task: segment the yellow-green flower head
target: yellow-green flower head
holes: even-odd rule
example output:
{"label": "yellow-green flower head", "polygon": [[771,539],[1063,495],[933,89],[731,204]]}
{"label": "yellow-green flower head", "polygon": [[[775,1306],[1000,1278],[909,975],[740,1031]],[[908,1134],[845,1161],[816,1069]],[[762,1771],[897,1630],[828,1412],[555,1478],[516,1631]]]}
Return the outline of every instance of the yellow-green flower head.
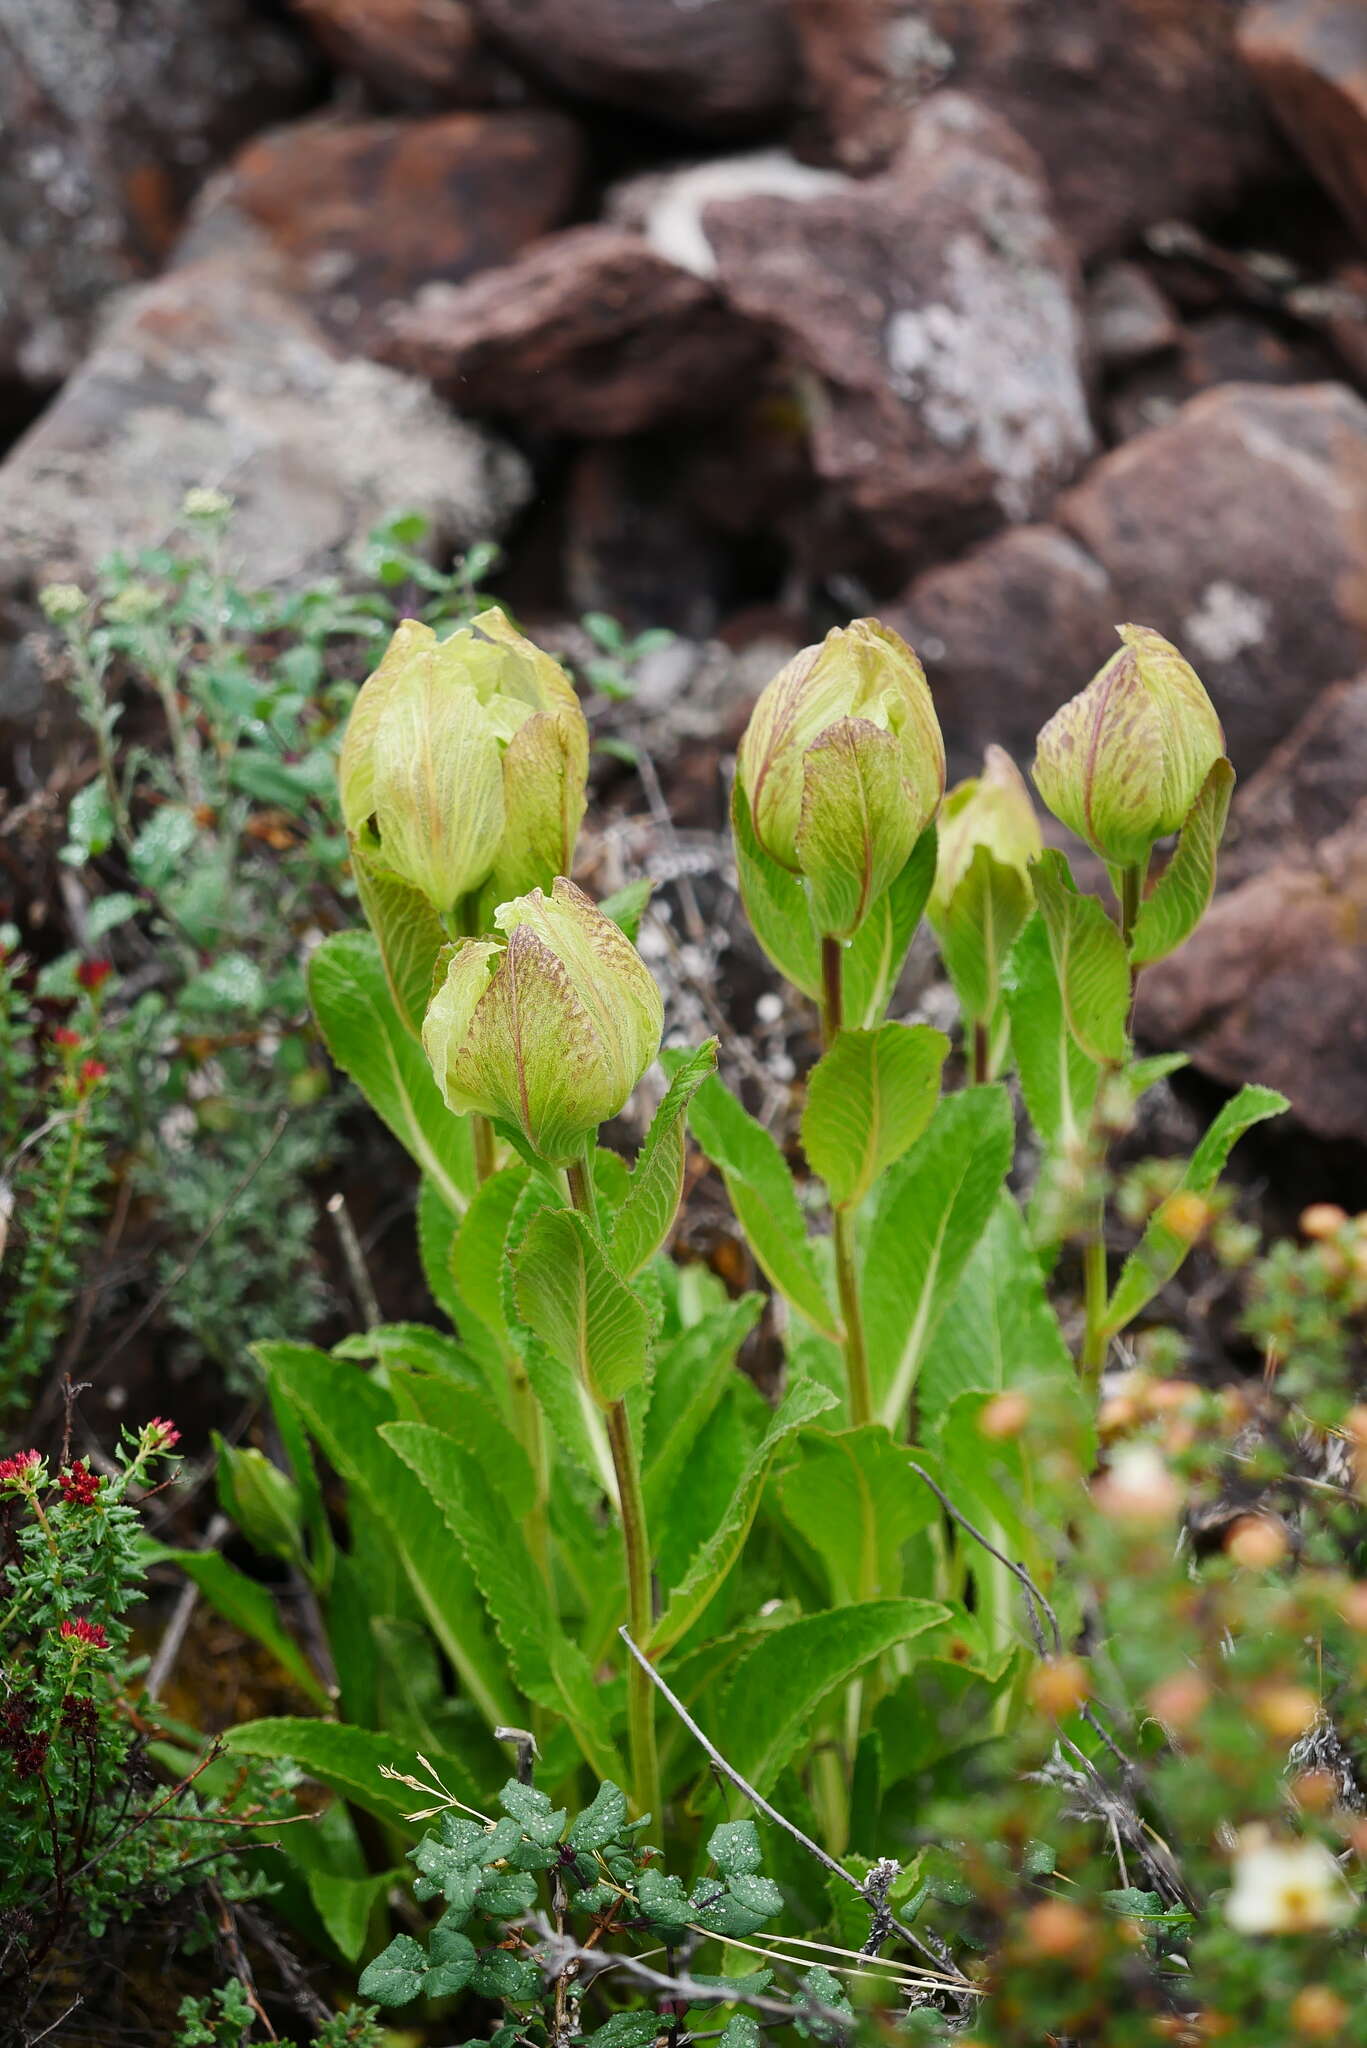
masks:
{"label": "yellow-green flower head", "polygon": [[513,628],[501,611],[493,608],[444,641],[415,619],[401,621],[380,664],[357,695],[343,744],[339,771],[344,817],[358,854],[375,872],[417,888],[442,915],[487,884],[503,897],[545,883],[569,866],[584,809],[588,732],[573,686],[555,662]]}
{"label": "yellow-green flower head", "polygon": [[1126,624],[1118,629],[1123,645],[1086,688],[1056,713],[1039,735],[1033,777],[1041,797],[1056,816],[1114,867],[1143,863],[1158,840],[1181,829],[1213,765],[1225,752],[1221,723],[1197,675],[1174,646],[1151,629]]}
{"label": "yellow-green flower head", "polygon": [[518,1126],[537,1155],[557,1165],[580,1159],[586,1141],[599,1125],[619,1113],[659,1050],[663,1021],[661,992],[631,942],[573,883],[559,876],[549,897],[539,889],[498,907],[493,918],[506,940],[461,940],[453,949],[423,1025],[423,1045],[449,1108],[477,1113]]}
{"label": "yellow-green flower head", "polygon": [[939,817],[936,876],[927,908],[933,923],[942,921],[958,886],[966,874],[977,850],[984,847],[998,865],[1015,871],[1030,892],[1030,864],[1042,851],[1042,840],[1034,804],[1024,780],[1011,757],[1001,748],[992,744],[986,750],[982,774],[958,784],[945,798]]}
{"label": "yellow-green flower head", "polygon": [[758,841],[770,858],[807,879],[818,928],[829,935],[848,938],[904,865],[916,841],[934,815],[944,790],[945,750],[923,669],[910,646],[876,620],[866,619],[832,631],[821,645],[802,650],[770,683],[758,699],[738,753],[737,772]]}

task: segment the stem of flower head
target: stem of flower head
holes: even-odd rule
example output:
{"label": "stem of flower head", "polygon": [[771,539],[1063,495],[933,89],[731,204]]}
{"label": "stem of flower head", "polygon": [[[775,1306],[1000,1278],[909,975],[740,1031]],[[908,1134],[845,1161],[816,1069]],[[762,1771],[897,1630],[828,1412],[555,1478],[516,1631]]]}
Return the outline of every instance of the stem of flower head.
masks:
{"label": "stem of flower head", "polygon": [[[609,1406],[606,1419],[621,1514],[631,1637],[644,1648],[654,1627],[651,1555],[639,1466],[625,1402],[620,1400]],[[654,1689],[648,1673],[632,1659],[627,1672],[628,1700],[628,1734],[634,1795],[638,1814],[660,1816],[661,1800],[654,1713]],[[572,1203],[596,1231],[598,1220],[590,1148],[583,1161],[569,1165],[567,1175]]]}
{"label": "stem of flower head", "polygon": [[[834,1256],[843,1327],[848,1401],[852,1425],[857,1426],[873,1421],[873,1405],[857,1273],[857,1261],[853,1215],[848,1209],[837,1207],[833,1210],[832,1229]],[[843,1023],[843,947],[838,939],[827,936],[822,939],[822,1044],[829,1049]]]}
{"label": "stem of flower head", "polygon": [[[1084,1249],[1084,1286],[1085,1328],[1079,1363],[1085,1385],[1094,1390],[1099,1386],[1109,1349],[1109,1339],[1105,1331],[1105,1314],[1108,1298],[1108,1275],[1105,1240],[1105,1151],[1098,1165],[1104,1181],[1098,1198],[1095,1222]],[[1125,866],[1120,872],[1117,894],[1121,936],[1128,948],[1141,907],[1148,865],[1148,859]],[[1130,967],[1130,1009],[1132,1014],[1138,979],[1137,969]]]}
{"label": "stem of flower head", "polygon": [[991,1031],[988,1022],[983,1017],[974,1017],[972,1025],[971,1078],[973,1085],[985,1084],[992,1079]]}

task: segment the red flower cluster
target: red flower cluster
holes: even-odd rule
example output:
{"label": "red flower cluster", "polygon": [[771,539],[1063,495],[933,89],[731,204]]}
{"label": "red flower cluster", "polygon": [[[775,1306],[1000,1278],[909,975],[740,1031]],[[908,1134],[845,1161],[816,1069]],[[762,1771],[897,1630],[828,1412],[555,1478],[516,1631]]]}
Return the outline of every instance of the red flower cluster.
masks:
{"label": "red flower cluster", "polygon": [[155,1418],[145,1426],[145,1436],[163,1450],[171,1450],[180,1440],[180,1431],[170,1420],[163,1418]]}
{"label": "red flower cluster", "polygon": [[81,1035],[68,1027],[58,1026],[51,1032],[52,1042],[57,1046],[64,1049],[72,1049],[80,1046],[82,1042]]}
{"label": "red flower cluster", "polygon": [[36,1707],[31,1695],[15,1694],[0,1710],[0,1751],[7,1751],[13,1759],[16,1777],[25,1779],[38,1775],[46,1760],[49,1740],[45,1733],[33,1733],[29,1726],[29,1717]]}
{"label": "red flower cluster", "polygon": [[107,1075],[109,1070],[106,1064],[94,1059],[88,1059],[82,1063],[79,1073],[79,1081],[82,1092],[86,1092]]}
{"label": "red flower cluster", "polygon": [[23,1485],[41,1463],[41,1454],[36,1450],[30,1449],[0,1460],[0,1485]]}
{"label": "red flower cluster", "polygon": [[88,1507],[94,1503],[101,1484],[101,1476],[90,1470],[84,1460],[76,1460],[59,1474],[58,1482],[65,1501],[72,1506]]}
{"label": "red flower cluster", "polygon": [[103,1650],[108,1648],[108,1639],[103,1626],[91,1623],[83,1618],[64,1620],[61,1625],[60,1633],[63,1639],[76,1641],[94,1648]]}
{"label": "red flower cluster", "polygon": [[93,1741],[99,1733],[98,1714],[93,1701],[68,1693],[62,1700],[61,1711],[62,1726],[80,1740]]}
{"label": "red flower cluster", "polygon": [[112,972],[112,965],[107,959],[95,958],[80,962],[76,970],[76,979],[80,987],[88,992],[94,993],[99,990]]}

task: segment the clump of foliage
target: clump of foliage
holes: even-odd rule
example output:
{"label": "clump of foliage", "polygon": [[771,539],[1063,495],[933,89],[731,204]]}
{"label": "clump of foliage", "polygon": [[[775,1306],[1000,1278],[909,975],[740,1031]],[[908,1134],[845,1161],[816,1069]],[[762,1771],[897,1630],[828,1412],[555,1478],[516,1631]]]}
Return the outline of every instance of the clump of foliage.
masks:
{"label": "clump of foliage", "polygon": [[[1162,1322],[1164,1292],[1205,1237],[1246,1261],[1218,1185],[1236,1141],[1286,1104],[1268,1089],[1241,1089],[1163,1184],[1114,1204],[1110,1153],[1180,1057],[1140,1058],[1130,1028],[1137,976],[1186,940],[1207,908],[1233,780],[1216,711],[1179,651],[1143,627],[1040,735],[1036,789],[1109,869],[1111,901],[1080,892],[1064,854],[1045,850],[1024,778],[1003,754],[946,797],[944,748],[921,664],[894,633],[862,620],[797,657],[760,697],[738,757],[732,810],[741,897],[764,952],[817,1014],[822,1039],[791,1153],[726,1084],[726,1045],[666,1046],[663,998],[633,942],[649,891],[636,884],[599,907],[567,879],[586,799],[587,732],[569,679],[495,608],[446,638],[405,621],[355,704],[339,764],[343,815],[368,932],[339,932],[311,954],[309,992],[328,1047],[421,1167],[420,1249],[444,1327],[376,1326],[327,1352],[280,1341],[260,1345],[283,1463],[224,1454],[223,1494],[254,1545],[299,1575],[336,1673],[336,1716],[262,1719],[232,1732],[236,1752],[289,1759],[337,1795],[325,1843],[291,1832],[285,1911],[365,1971],[366,1995],[434,1998],[472,1989],[510,2000],[506,2034],[579,2038],[557,2000],[555,1878],[611,1916],[592,1945],[643,1986],[609,1933],[666,1932],[656,1905],[679,1911],[678,1941],[750,1939],[707,1923],[707,1869],[734,1790],[775,1823],[767,1880],[835,1986],[735,2012],[731,2048],[768,2023],[831,2036],[865,2003],[916,2035],[1087,2042],[1128,1983],[1127,2019],[1179,2037],[1230,1998],[1221,1943],[1263,1999],[1339,1990],[1360,1905],[1318,1822],[1285,1811],[1280,1780],[1302,1675],[1345,1746],[1362,1679],[1349,1613],[1362,1588],[1357,1478],[1304,1470],[1303,1430],[1354,1433],[1331,1338],[1300,1382],[1293,1361],[1314,1290],[1276,1254],[1258,1270],[1252,1325],[1281,1333],[1264,1407],[1141,1382],[1111,1399],[1108,1374]],[[722,1181],[766,1293],[732,1298],[716,1277],[670,1260],[689,1130]],[[1239,1558],[1203,1560],[1199,1516],[1179,1548],[1180,1510],[1247,1485],[1246,1516],[1319,1528],[1289,1604]],[[447,1809],[477,1815],[511,1728],[540,1750],[536,1785],[506,1791],[504,1823],[452,1821],[417,1850],[393,1758],[421,1755]],[[921,915],[928,914],[961,1010],[966,1084],[955,1088],[947,1035],[888,1014]],[[1276,1855],[1291,1856],[1326,1946],[1266,1968],[1235,1950],[1277,1930],[1250,1903]],[[1190,1666],[1233,1701],[1217,1740],[1258,1727],[1223,1781],[1149,1695]],[[581,1886],[569,1815],[618,1797],[690,1879],[661,1878],[622,1835],[614,1869]],[[383,1947],[385,1897],[408,1852],[449,1917]],[[601,2027],[641,2042],[693,2013],[665,1938],[664,1984]],[[653,1118],[630,1169],[599,1137],[660,1059]],[[267,1641],[291,1640],[282,1613],[221,1576],[203,1589]],[[735,1366],[762,1313],[783,1347],[775,1405]],[[327,1510],[327,1470],[346,1486],[345,1524]],[[1060,1908],[1086,1922],[1070,1965]],[[1189,1801],[1168,1780],[1205,1772]]]}
{"label": "clump of foliage", "polygon": [[32,1449],[0,1459],[0,1535],[4,1604],[0,1630],[0,1968],[24,2007],[113,1925],[123,1923],[212,1876],[229,1888],[238,1880],[194,1784],[197,1768],[175,1783],[159,1779],[148,1760],[156,1723],[145,1719],[130,1614],[146,1593],[139,1500],[178,1441],[174,1426],[160,1419],[125,1435],[119,1456],[107,1472],[85,1458],[64,1457],[55,1467]]}
{"label": "clump of foliage", "polygon": [[117,1126],[110,1100],[102,1018],[103,971],[79,973],[77,1002],[68,1023],[49,1028],[24,989],[25,963],[6,944],[12,934],[0,934],[0,1414],[15,1407],[54,1356],[96,1238]]}
{"label": "clump of foliage", "polygon": [[[298,591],[247,591],[231,574],[231,500],[214,490],[189,493],[180,527],[167,546],[105,561],[88,591],[62,584],[43,591],[44,608],[66,641],[70,685],[96,748],[97,770],[71,800],[63,858],[79,884],[78,946],[44,965],[34,984],[45,1004],[77,1001],[93,976],[105,981],[102,1059],[109,1071],[102,1093],[125,1153],[118,1165],[156,1217],[155,1281],[188,1355],[207,1358],[234,1382],[243,1378],[253,1337],[306,1335],[325,1303],[313,1241],[318,1215],[307,1181],[334,1156],[336,1111],[308,1015],[303,966],[308,946],[339,923],[348,887],[335,773],[336,746],[354,691],[355,653],[389,634],[402,601],[419,603],[424,618],[449,626],[479,605],[477,583],[495,556],[485,547],[444,572],[425,558],[426,521],[400,516],[372,534],[354,576],[321,580]],[[80,1223],[94,1224],[93,1166],[68,1208],[69,1229],[48,1233],[42,1203],[24,1199],[27,1239],[67,1277],[41,1327],[48,1344],[27,1341],[0,1362],[0,1399],[13,1407],[41,1369],[80,1264]]]}

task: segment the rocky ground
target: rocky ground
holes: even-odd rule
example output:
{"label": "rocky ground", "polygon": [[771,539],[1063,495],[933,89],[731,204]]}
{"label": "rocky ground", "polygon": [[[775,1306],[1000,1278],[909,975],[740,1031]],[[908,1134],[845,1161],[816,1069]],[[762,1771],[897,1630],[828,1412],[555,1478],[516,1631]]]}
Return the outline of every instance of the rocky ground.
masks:
{"label": "rocky ground", "polygon": [[121,545],[159,540],[188,484],[220,485],[239,501],[236,545],[246,579],[293,581],[333,565],[372,519],[402,503],[431,514],[444,546],[501,537],[508,602],[552,631],[588,607],[682,636],[648,665],[636,711],[685,834],[721,825],[718,768],[769,665],[834,620],[875,608],[915,642],[929,669],[957,771],[994,738],[1027,759],[1039,723],[1106,656],[1117,619],[1146,621],[1182,643],[1219,704],[1242,783],[1221,900],[1194,944],[1146,980],[1141,1027],[1156,1044],[1184,1043],[1216,1083],[1256,1078],[1284,1088],[1317,1139],[1367,1141],[1367,7],[1354,0],[605,0],[0,0],[0,495],[0,722],[29,747],[47,715],[34,593]]}

